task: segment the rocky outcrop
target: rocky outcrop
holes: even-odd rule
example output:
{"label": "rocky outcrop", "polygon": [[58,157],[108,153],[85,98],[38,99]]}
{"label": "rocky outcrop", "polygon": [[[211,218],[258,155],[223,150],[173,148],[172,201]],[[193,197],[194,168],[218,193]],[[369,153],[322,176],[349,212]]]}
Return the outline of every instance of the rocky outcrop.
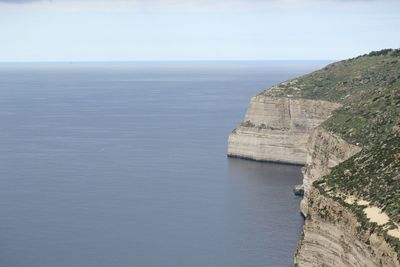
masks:
{"label": "rocky outcrop", "polygon": [[317,127],[310,136],[308,148],[307,161],[303,169],[304,197],[301,203],[301,211],[305,217],[305,221],[302,238],[299,243],[295,256],[295,265],[300,267],[335,266],[350,266],[354,267],[369,266],[400,266],[396,252],[385,240],[383,236],[361,228],[356,216],[348,209],[344,207],[338,202],[329,197],[321,195],[317,189],[313,187],[312,183],[330,173],[332,168],[361,151],[361,147],[349,144],[345,140],[321,127]]}
{"label": "rocky outcrop", "polygon": [[302,165],[306,163],[306,145],[312,130],[331,115],[332,111],[339,107],[339,104],[326,101],[301,99],[294,99],[290,97],[270,97],[267,93],[253,97],[245,117],[244,122],[230,134],[228,141],[228,156],[239,157],[263,161],[283,162]]}
{"label": "rocky outcrop", "polygon": [[331,198],[321,195],[316,188],[311,188],[307,193],[309,201],[307,215],[303,229],[303,235],[295,255],[295,266],[313,267],[314,266],[330,266],[335,267],[352,266],[356,267],[377,266],[397,267],[400,266],[396,253],[392,247],[386,242],[382,235],[374,233],[361,229],[360,224],[353,213]]}
{"label": "rocky outcrop", "polygon": [[295,256],[295,265],[308,267],[319,266],[379,266],[400,267],[400,205],[398,201],[398,179],[400,167],[399,110],[400,101],[399,86],[400,62],[398,58],[400,50],[386,49],[369,54],[331,64],[320,70],[274,86],[252,99],[243,123],[229,135],[228,155],[258,160],[285,162],[305,165],[303,169],[304,185],[295,187],[294,192],[299,195],[304,194],[300,209],[305,217],[304,231]]}
{"label": "rocky outcrop", "polygon": [[295,265],[307,267],[320,266],[400,266],[397,258],[397,254],[381,235],[362,230],[356,216],[349,210],[331,198],[321,195],[317,189],[312,186],[313,182],[330,173],[332,168],[361,151],[361,146],[350,144],[339,136],[325,129],[321,124],[325,120],[330,117],[332,111],[338,108],[339,104],[325,101],[302,99],[295,99],[288,97],[274,97],[262,94],[252,99],[244,120],[239,127],[230,134],[228,142],[228,155],[233,156],[266,161],[283,162],[306,165],[303,168],[303,186],[297,188],[296,192],[304,195],[301,205],[301,211],[306,218],[303,230],[303,235],[298,245],[295,257]]}
{"label": "rocky outcrop", "polygon": [[340,137],[326,130],[322,127],[318,127],[313,130],[308,141],[307,150],[306,163],[302,170],[303,174],[303,184],[305,195],[301,203],[301,211],[306,217],[307,210],[308,192],[311,188],[314,181],[330,173],[331,169],[340,163],[346,160],[360,151],[362,148],[348,143]]}

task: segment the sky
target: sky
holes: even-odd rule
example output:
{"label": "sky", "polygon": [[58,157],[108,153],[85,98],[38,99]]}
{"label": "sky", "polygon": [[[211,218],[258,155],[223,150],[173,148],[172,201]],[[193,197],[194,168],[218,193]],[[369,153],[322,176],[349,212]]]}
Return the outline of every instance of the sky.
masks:
{"label": "sky", "polygon": [[0,0],[0,62],[63,61],[142,61],[229,60],[333,60],[349,58],[375,50],[400,47],[400,0],[394,0],[41,0]]}

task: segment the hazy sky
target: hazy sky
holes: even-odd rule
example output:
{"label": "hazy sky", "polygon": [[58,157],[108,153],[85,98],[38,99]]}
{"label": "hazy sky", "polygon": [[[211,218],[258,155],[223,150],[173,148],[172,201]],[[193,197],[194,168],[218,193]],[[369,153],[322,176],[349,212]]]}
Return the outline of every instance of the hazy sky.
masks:
{"label": "hazy sky", "polygon": [[0,61],[119,61],[142,60],[238,60],[293,59],[341,59],[379,49],[400,47],[400,0],[213,0],[42,0],[0,0]]}

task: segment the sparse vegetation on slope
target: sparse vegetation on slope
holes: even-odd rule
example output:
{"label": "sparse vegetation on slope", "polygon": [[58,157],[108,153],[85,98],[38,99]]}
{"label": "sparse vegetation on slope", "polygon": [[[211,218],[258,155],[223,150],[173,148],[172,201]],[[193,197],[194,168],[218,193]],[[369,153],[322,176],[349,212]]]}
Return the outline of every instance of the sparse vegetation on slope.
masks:
{"label": "sparse vegetation on slope", "polygon": [[[400,240],[387,234],[390,225],[400,224],[400,50],[387,49],[329,65],[323,69],[302,77],[280,84],[263,93],[272,96],[287,96],[295,98],[303,98],[333,101],[342,104],[322,126],[326,129],[340,136],[348,142],[363,147],[362,151],[344,162],[333,168],[331,173],[314,183],[321,193],[333,197],[345,206],[351,209],[358,217],[362,226],[371,231],[380,231],[400,255]],[[390,217],[390,222],[383,226],[368,222],[361,206],[347,204],[343,201],[346,195],[352,195],[366,200],[372,205],[379,207]]]}
{"label": "sparse vegetation on slope", "polygon": [[[320,70],[312,73],[277,85],[268,90],[262,93],[272,96],[289,96],[297,98],[301,98],[325,100],[335,102],[347,102],[351,103],[372,89],[388,86],[395,83],[400,79],[400,55],[400,49],[396,50],[390,50],[392,53],[373,52],[368,55],[331,64]],[[377,57],[372,55],[376,53]]]}

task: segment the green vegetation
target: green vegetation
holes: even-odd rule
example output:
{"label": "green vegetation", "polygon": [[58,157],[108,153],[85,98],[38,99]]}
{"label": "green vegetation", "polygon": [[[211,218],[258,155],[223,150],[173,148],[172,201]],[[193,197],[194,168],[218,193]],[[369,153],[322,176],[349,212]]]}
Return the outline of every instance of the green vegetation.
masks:
{"label": "green vegetation", "polygon": [[[351,103],[355,100],[358,99],[368,91],[393,84],[400,79],[400,56],[395,56],[400,54],[400,49],[396,50],[381,50],[387,52],[373,52],[368,55],[331,64],[320,70],[312,73],[280,84],[262,93],[271,96],[285,96],[289,95],[293,97],[312,99],[318,99],[336,102],[344,102]],[[386,51],[392,51],[391,53]]]}
{"label": "green vegetation", "polygon": [[[285,128],[276,128],[271,126],[267,126],[267,125],[263,123],[258,125],[255,124],[249,120],[243,122],[239,125],[242,127],[251,128],[255,128],[259,130],[267,129],[272,130],[278,130],[287,129]],[[234,132],[236,132],[235,129]]]}
{"label": "green vegetation", "polygon": [[[332,169],[331,173],[313,184],[322,193],[330,197],[334,195],[326,192],[339,192],[360,197],[379,207],[389,215],[392,223],[400,224],[400,50],[386,49],[352,59],[329,65],[323,69],[302,77],[278,85],[263,93],[270,96],[286,96],[331,101],[341,103],[342,107],[335,111],[332,116],[321,126],[332,132],[339,135],[350,143],[361,146],[364,150]],[[400,259],[400,240],[388,235],[383,227],[369,222],[360,206],[347,204],[339,197],[333,197],[344,206],[352,210],[357,216],[364,230],[381,232],[385,238],[397,251]]]}
{"label": "green vegetation", "polygon": [[242,128],[243,127],[246,127],[251,128],[257,126],[249,120],[246,121],[241,123]]}

